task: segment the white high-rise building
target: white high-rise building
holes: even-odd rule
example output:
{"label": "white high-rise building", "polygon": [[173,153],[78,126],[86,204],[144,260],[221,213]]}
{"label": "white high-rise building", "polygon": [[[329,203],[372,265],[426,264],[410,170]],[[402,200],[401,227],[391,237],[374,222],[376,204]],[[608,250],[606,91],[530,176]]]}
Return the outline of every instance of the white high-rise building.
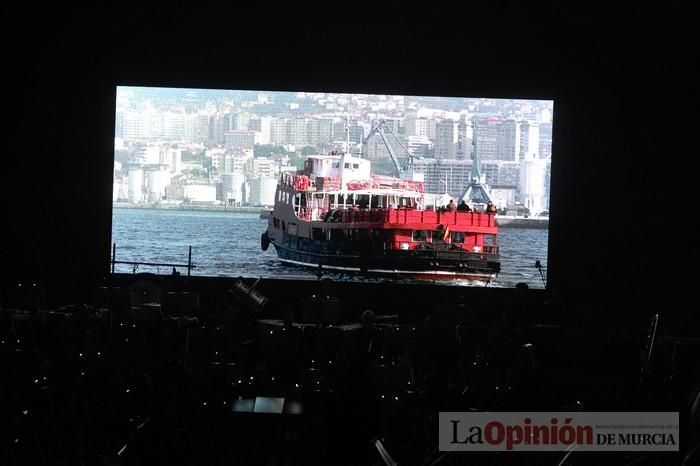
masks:
{"label": "white high-rise building", "polygon": [[438,159],[452,159],[455,157],[456,141],[456,126],[454,121],[450,119],[445,119],[437,122],[436,127],[436,136],[434,140],[434,157]]}
{"label": "white high-rise building", "polygon": [[[364,147],[363,148],[363,152],[367,158],[372,159],[389,160],[390,158],[389,151],[380,134],[376,133],[369,138],[368,138]],[[401,160],[405,159],[407,155],[404,150],[399,141],[396,137],[387,131],[385,135],[387,142],[396,156]]]}
{"label": "white high-rise building", "polygon": [[414,160],[414,173],[424,176],[426,193],[449,193],[456,200],[466,189],[470,182],[470,175],[472,164],[472,160],[456,159],[434,159],[427,158]]}
{"label": "white high-rise building", "polygon": [[425,118],[410,117],[405,119],[405,132],[406,136],[417,136],[430,137],[429,130],[430,128],[429,119]]}
{"label": "white high-rise building", "polygon": [[248,178],[263,178],[276,177],[279,172],[279,164],[275,160],[264,157],[258,157],[254,158],[251,158],[246,161],[245,168],[245,173]]}
{"label": "white high-rise building", "polygon": [[232,152],[227,152],[224,157],[224,162],[223,173],[238,173],[242,174],[246,172],[246,168],[250,160],[254,159],[253,158],[252,154],[242,151],[236,151]]}
{"label": "white high-rise building", "polygon": [[497,160],[510,161],[517,161],[520,153],[521,135],[520,125],[514,119],[507,119],[509,120],[502,121],[498,128],[497,155]]}
{"label": "white high-rise building", "polygon": [[293,144],[301,147],[307,144],[307,120],[304,118],[293,118],[287,120],[286,135],[285,144]]}
{"label": "white high-rise building", "polygon": [[213,144],[222,145],[225,141],[225,132],[235,128],[235,114],[231,113],[223,113],[219,112],[209,116],[209,142]]}
{"label": "white high-rise building", "polygon": [[539,134],[539,125],[536,123],[528,121],[523,121],[520,126],[520,152],[519,150],[520,160],[525,160],[536,156],[538,157],[540,139]]}
{"label": "white high-rise building", "polygon": [[473,136],[474,148],[478,156],[479,160],[497,160],[499,155],[498,150],[498,145],[500,129],[502,122],[501,118],[493,116],[478,116],[473,119]]}
{"label": "white high-rise building", "polygon": [[228,150],[240,150],[253,149],[255,142],[255,132],[246,130],[230,130],[225,133],[225,145]]}
{"label": "white high-rise building", "polygon": [[540,123],[539,128],[539,147],[538,158],[546,158],[551,155],[552,143],[552,123]]}
{"label": "white high-rise building", "polygon": [[171,174],[179,174],[182,169],[182,149],[172,147],[168,147],[164,149],[163,164],[168,166],[170,170]]}
{"label": "white high-rise building", "polygon": [[273,118],[270,122],[270,144],[286,144],[287,122],[287,118]]}
{"label": "white high-rise building", "polygon": [[214,148],[206,150],[206,156],[211,159],[212,166],[216,171],[221,172],[225,172],[225,167],[226,149],[222,148]]}
{"label": "white high-rise building", "polygon": [[203,142],[209,135],[209,118],[203,114],[192,114],[169,112],[151,112],[123,112],[120,118],[121,132],[124,140],[153,140],[157,139],[170,140],[181,140],[189,142]]}
{"label": "white high-rise building", "polygon": [[306,145],[312,145],[326,144],[331,141],[332,129],[332,120],[328,119],[310,119],[307,121],[306,138]]}
{"label": "white high-rise building", "polygon": [[516,189],[518,185],[519,175],[520,163],[516,161],[498,161],[488,161],[480,162],[480,171],[485,177],[485,183],[490,186],[508,186]]}
{"label": "white high-rise building", "polygon": [[255,144],[271,144],[271,126],[272,118],[268,116],[260,117],[260,130],[255,132]]}
{"label": "white high-rise building", "polygon": [[249,112],[240,112],[236,114],[235,129],[241,131],[249,131],[248,124],[252,116]]}
{"label": "white high-rise building", "polygon": [[429,152],[432,148],[432,143],[427,136],[408,136],[407,138],[406,145],[409,151],[413,156],[418,157],[423,157],[427,156]]}

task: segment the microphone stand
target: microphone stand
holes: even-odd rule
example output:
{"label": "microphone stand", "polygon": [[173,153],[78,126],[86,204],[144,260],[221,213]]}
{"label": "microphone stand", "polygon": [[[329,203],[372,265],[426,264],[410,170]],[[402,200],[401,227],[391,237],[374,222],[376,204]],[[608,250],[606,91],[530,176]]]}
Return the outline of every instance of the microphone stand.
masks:
{"label": "microphone stand", "polygon": [[540,275],[544,288],[546,288],[546,279],[545,279],[540,260],[536,260],[535,264],[535,268],[537,268],[540,274]]}

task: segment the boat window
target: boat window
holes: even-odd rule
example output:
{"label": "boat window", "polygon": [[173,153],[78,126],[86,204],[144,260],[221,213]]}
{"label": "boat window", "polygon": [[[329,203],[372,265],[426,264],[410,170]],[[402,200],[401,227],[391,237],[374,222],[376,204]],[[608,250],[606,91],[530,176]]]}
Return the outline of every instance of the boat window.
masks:
{"label": "boat window", "polygon": [[445,233],[444,230],[434,230],[432,233],[432,242],[443,242]]}
{"label": "boat window", "polygon": [[365,242],[369,240],[369,231],[366,229],[350,229],[352,230],[348,230],[348,238],[352,241],[365,241]]}
{"label": "boat window", "polygon": [[497,244],[496,239],[496,235],[490,234],[485,234],[483,237],[485,246],[496,246]]}
{"label": "boat window", "polygon": [[451,235],[451,239],[453,243],[464,243],[465,236],[465,232],[452,232]]}
{"label": "boat window", "polygon": [[357,169],[359,168],[359,164],[353,164],[353,169]]}
{"label": "boat window", "polygon": [[344,168],[348,169],[349,167],[350,169],[350,163],[345,163],[344,166]]}
{"label": "boat window", "polygon": [[339,168],[340,165],[339,162],[334,162],[332,166],[334,167],[332,168]]}
{"label": "boat window", "polygon": [[415,242],[424,242],[428,241],[428,235],[429,231],[425,230],[413,230],[412,240]]}
{"label": "boat window", "polygon": [[360,208],[367,208],[369,205],[369,195],[359,195],[357,198],[357,206]]}

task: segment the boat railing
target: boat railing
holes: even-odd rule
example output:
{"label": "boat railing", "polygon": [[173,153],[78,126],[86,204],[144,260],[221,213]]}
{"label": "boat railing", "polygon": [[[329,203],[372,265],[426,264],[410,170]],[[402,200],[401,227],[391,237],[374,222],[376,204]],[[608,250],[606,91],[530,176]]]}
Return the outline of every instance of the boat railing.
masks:
{"label": "boat railing", "polygon": [[297,216],[300,220],[304,220],[308,221],[312,220],[311,211],[311,209],[307,209],[306,207],[300,207],[297,212]]}
{"label": "boat railing", "polygon": [[116,253],[117,248],[116,243],[113,243],[112,247],[111,270],[111,274],[115,273],[117,264],[127,265],[131,266],[134,274],[136,274],[140,266],[156,267],[158,270],[162,267],[167,268],[172,268],[173,272],[178,268],[187,268],[187,275],[190,276],[192,269],[196,268],[192,260],[192,246],[189,246],[188,259],[187,264],[179,263],[162,263],[156,262],[134,261],[127,261],[117,260]]}
{"label": "boat railing", "polygon": [[[450,255],[461,254],[499,254],[499,246],[473,245],[464,245],[461,243],[439,242],[441,243],[422,243],[418,248],[408,249],[422,255],[435,255],[432,253],[437,253]],[[406,241],[386,241],[386,248],[389,250],[406,250]]]}
{"label": "boat railing", "polygon": [[328,217],[323,217],[327,221],[347,223],[387,223],[410,224],[424,224],[489,227],[496,227],[495,217],[492,213],[477,212],[421,210],[405,208],[397,208],[385,209],[381,208],[371,209],[358,209],[348,208],[346,209],[339,209],[336,214],[332,209]]}
{"label": "boat railing", "polygon": [[353,209],[352,208],[341,211],[340,221],[346,223],[386,223],[387,219],[386,214],[388,210],[382,209]]}
{"label": "boat railing", "polygon": [[316,208],[300,207],[296,213],[297,217],[301,220],[312,221],[322,221],[326,218],[327,210],[322,208]]}

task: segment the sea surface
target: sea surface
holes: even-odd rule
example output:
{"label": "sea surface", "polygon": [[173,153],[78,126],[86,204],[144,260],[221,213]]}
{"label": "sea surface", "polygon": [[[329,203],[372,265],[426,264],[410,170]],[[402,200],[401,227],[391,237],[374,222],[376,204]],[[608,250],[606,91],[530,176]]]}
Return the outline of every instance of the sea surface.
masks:
{"label": "sea surface", "polygon": [[[267,221],[260,219],[259,213],[212,212],[122,208],[113,208],[112,243],[116,245],[116,260],[121,261],[184,264],[177,270],[186,276],[189,246],[192,246],[192,263],[196,265],[191,275],[203,276],[315,278],[315,270],[302,267],[284,265],[278,260],[273,246],[263,252],[260,247],[260,234],[266,230]],[[511,287],[520,282],[525,282],[532,288],[543,288],[544,284],[539,271],[535,266],[536,259],[545,267],[547,263],[548,229],[500,228],[498,242],[501,249],[501,273],[488,283],[462,280],[439,281],[440,283],[461,286],[478,286]],[[373,282],[391,280],[399,280],[376,277],[365,277],[356,274],[328,273],[324,275],[336,280]],[[136,272],[170,274],[172,267],[139,265]],[[131,274],[134,270],[132,265],[116,264],[115,272]]]}

